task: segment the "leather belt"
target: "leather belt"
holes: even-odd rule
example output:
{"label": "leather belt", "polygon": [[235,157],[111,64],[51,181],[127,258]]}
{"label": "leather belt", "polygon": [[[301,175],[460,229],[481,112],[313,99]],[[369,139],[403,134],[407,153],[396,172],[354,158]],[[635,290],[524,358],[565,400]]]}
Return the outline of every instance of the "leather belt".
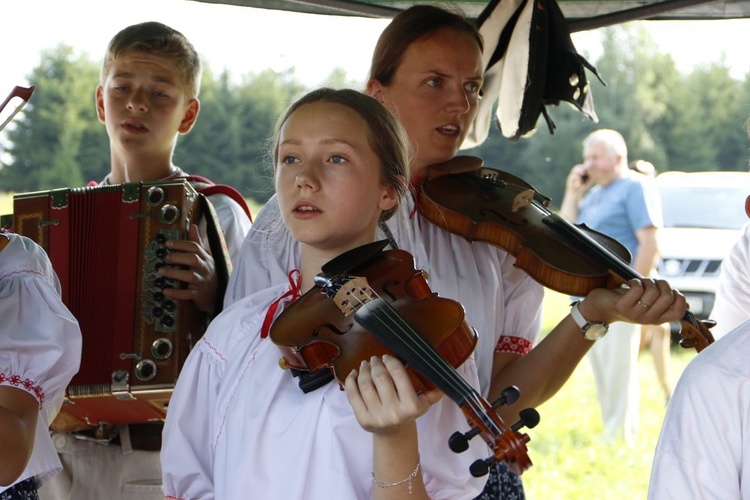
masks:
{"label": "leather belt", "polygon": [[[161,451],[163,423],[154,423],[152,424],[129,424],[129,431],[131,446],[134,450],[147,451]],[[111,444],[117,445],[121,445],[120,437],[119,433],[112,439]]]}
{"label": "leather belt", "polygon": [[[160,451],[162,442],[162,438],[163,422],[154,422],[156,423],[136,424],[132,424],[128,425],[128,431],[130,439],[131,448],[134,450],[147,451]],[[121,446],[122,442],[117,427],[107,427],[105,428],[98,428],[73,433],[75,438],[83,440],[98,443],[102,445],[110,445]]]}

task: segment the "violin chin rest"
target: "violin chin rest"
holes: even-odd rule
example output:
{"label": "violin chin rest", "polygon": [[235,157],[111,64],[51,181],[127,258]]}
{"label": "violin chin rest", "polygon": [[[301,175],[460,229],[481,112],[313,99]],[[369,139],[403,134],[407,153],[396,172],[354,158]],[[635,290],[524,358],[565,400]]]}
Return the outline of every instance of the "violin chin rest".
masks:
{"label": "violin chin rest", "polygon": [[389,240],[381,240],[375,242],[363,245],[347,251],[331,260],[322,266],[321,270],[325,275],[330,277],[342,274],[370,260],[378,254],[389,244]]}
{"label": "violin chin rest", "polygon": [[445,162],[429,166],[427,173],[429,178],[433,179],[445,175],[475,172],[483,167],[484,163],[480,157],[468,155],[459,155]]}

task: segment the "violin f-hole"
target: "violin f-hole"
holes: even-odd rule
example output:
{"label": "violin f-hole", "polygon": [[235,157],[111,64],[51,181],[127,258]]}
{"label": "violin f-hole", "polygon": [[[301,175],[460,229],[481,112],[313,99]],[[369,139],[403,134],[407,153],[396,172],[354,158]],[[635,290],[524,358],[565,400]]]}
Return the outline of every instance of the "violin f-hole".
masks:
{"label": "violin f-hole", "polygon": [[354,323],[350,322],[347,326],[346,330],[342,330],[338,328],[334,325],[330,323],[326,323],[321,325],[317,328],[313,330],[312,335],[313,338],[325,338],[331,336],[328,334],[332,334],[336,336],[342,336],[347,334],[351,329]]}
{"label": "violin f-hole", "polygon": [[[391,287],[397,287],[400,283],[400,281],[386,281],[382,286],[382,292],[387,295],[391,302],[396,302],[397,296],[391,289]],[[381,296],[382,299],[382,293]]]}

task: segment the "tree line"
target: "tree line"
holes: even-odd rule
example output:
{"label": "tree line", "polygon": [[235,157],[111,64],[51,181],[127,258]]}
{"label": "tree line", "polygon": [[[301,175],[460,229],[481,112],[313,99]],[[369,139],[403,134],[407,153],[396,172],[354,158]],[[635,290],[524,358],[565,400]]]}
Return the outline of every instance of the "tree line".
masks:
{"label": "tree line", "polygon": [[[723,58],[685,73],[678,71],[672,55],[661,53],[644,27],[635,22],[601,30],[602,56],[593,62],[607,86],[588,73],[599,123],[593,123],[567,103],[547,108],[558,128],[551,135],[542,117],[534,135],[512,142],[504,138],[495,126],[482,146],[461,152],[482,157],[486,166],[509,172],[526,180],[558,206],[570,168],[581,160],[583,137],[597,128],[612,128],[621,132],[628,143],[630,160],[643,159],[653,162],[658,171],[748,170],[748,140],[745,127],[750,101],[750,74],[737,81]],[[36,88],[30,103],[17,117],[7,135],[9,160],[0,164],[0,191],[22,192],[83,185],[92,180],[100,180],[109,172],[109,147],[105,129],[95,115],[94,92],[99,80],[99,62],[75,53],[71,47],[62,45],[44,52],[28,79]],[[230,184],[258,203],[264,203],[274,192],[267,146],[278,118],[289,103],[307,89],[295,77],[293,68],[282,73],[269,70],[243,75],[238,83],[226,72],[214,75],[207,60],[200,93],[201,111],[193,131],[179,138],[173,161],[187,171],[209,177],[216,182]],[[325,86],[363,88],[364,82],[347,81],[345,70],[337,69],[320,82]]]}

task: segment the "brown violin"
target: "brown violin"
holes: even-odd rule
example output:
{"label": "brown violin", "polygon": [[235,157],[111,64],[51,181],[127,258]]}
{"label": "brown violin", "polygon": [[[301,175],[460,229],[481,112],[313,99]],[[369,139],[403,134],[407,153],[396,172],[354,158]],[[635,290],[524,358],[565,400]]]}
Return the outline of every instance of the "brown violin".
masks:
{"label": "brown violin", "polygon": [[[421,196],[418,206],[420,213],[435,224],[470,241],[482,241],[504,249],[516,258],[516,264],[542,285],[564,294],[582,296],[599,287],[616,288],[631,279],[644,277],[629,266],[630,252],[615,240],[582,224],[574,224],[549,208],[549,198],[540,195],[531,185],[509,173],[484,167],[481,158],[469,156],[459,156],[447,162],[430,167],[421,187]],[[699,352],[714,341],[709,329],[716,323],[711,320],[700,321],[688,310],[681,321],[681,347],[694,348]]]}
{"label": "brown violin", "polygon": [[519,475],[532,464],[527,454],[528,435],[517,432],[522,426],[533,427],[540,421],[536,410],[527,409],[520,412],[521,420],[509,428],[493,410],[503,404],[511,404],[519,397],[517,388],[508,388],[494,405],[490,404],[455,371],[473,352],[477,341],[476,332],[466,323],[463,306],[459,303],[442,297],[431,291],[422,272],[415,269],[413,257],[403,250],[382,251],[388,242],[382,241],[358,247],[325,264],[313,288],[285,309],[270,327],[270,339],[280,347],[283,354],[281,366],[312,372],[329,368],[341,385],[350,372],[372,356],[394,355],[404,363],[417,392],[438,388],[459,405],[473,429],[464,434],[457,432],[449,439],[449,446],[455,453],[468,449],[468,440],[480,434],[493,451],[493,456],[485,460],[477,460],[469,470],[476,477],[486,474],[492,462],[503,461]]}

